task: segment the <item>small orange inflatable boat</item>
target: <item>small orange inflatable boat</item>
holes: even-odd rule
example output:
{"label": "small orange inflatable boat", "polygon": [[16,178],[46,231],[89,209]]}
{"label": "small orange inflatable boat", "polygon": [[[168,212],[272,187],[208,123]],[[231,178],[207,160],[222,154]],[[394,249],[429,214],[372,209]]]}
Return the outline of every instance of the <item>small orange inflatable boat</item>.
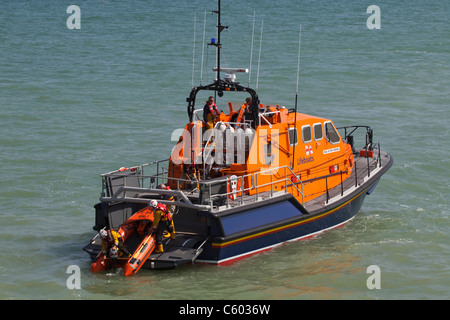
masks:
{"label": "small orange inflatable boat", "polygon": [[[125,222],[117,231],[124,238],[124,244],[130,252],[134,252],[130,258],[120,258],[120,251],[116,266],[117,267],[122,267],[124,271],[124,275],[128,276],[136,274],[156,247],[156,236],[152,225],[154,218],[153,209],[149,207],[145,207],[137,212],[127,220]],[[91,273],[97,273],[111,268],[113,260],[110,256],[105,256],[102,251],[95,262],[91,264]]]}
{"label": "small orange inflatable boat", "polygon": [[155,232],[151,234],[146,236],[132,256],[125,264],[123,268],[125,276],[133,275],[138,272],[144,263],[148,258],[155,248],[156,246],[156,237]]}

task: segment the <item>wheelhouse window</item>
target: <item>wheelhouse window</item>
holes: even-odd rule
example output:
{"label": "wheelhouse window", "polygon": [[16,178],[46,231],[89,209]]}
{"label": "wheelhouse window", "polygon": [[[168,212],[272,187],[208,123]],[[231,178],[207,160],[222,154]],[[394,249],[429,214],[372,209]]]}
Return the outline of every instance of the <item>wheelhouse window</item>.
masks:
{"label": "wheelhouse window", "polygon": [[289,142],[290,146],[294,146],[297,145],[298,141],[297,133],[297,129],[295,128],[289,128]]}
{"label": "wheelhouse window", "polygon": [[331,122],[326,122],[325,125],[325,132],[326,138],[330,143],[335,144],[340,142],[340,138],[339,135]]}
{"label": "wheelhouse window", "polygon": [[318,141],[323,139],[323,132],[322,125],[321,123],[317,123],[313,125],[313,129],[314,137],[315,141]]}
{"label": "wheelhouse window", "polygon": [[312,141],[311,125],[306,125],[302,127],[302,139],[303,143],[308,143]]}

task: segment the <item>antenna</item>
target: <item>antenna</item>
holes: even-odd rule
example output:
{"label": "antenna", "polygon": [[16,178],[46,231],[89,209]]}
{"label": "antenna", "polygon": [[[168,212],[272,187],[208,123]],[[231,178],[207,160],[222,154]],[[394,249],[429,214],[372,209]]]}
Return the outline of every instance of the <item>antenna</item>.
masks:
{"label": "antenna", "polygon": [[[296,97],[298,93],[299,80],[299,76],[300,60],[301,40],[301,36],[302,26],[300,23],[299,36],[299,40],[298,57],[297,74],[296,92]],[[297,96],[296,98],[296,102],[295,107],[297,107]]]}
{"label": "antenna", "polygon": [[252,36],[251,46],[250,61],[249,72],[248,87],[250,87],[251,72],[252,66],[253,49],[254,39],[255,21],[256,11],[254,11],[253,21]]}
{"label": "antenna", "polygon": [[260,45],[259,52],[258,65],[257,74],[256,89],[258,89],[259,76],[260,64],[261,52],[262,40],[263,28],[263,24],[264,20],[263,18],[261,24],[261,28]]}
{"label": "antenna", "polygon": [[[297,143],[298,141],[298,135],[296,127],[297,112],[298,98],[298,94],[299,76],[300,60],[301,40],[301,34],[302,26],[300,23],[299,36],[299,44],[298,55],[297,74],[296,92],[295,99],[295,108],[294,123],[294,127],[297,134],[296,135]],[[295,160],[295,148],[296,144],[294,144],[293,148],[292,169],[294,168]]]}
{"label": "antenna", "polygon": [[212,45],[216,46],[217,50],[217,67],[216,65],[217,71],[217,79],[215,80],[220,80],[220,69],[221,71],[220,64],[220,53],[221,45],[220,36],[221,32],[225,29],[228,29],[228,26],[223,26],[221,23],[221,0],[218,0],[218,10],[216,11],[212,11],[213,13],[217,13],[217,27],[218,31],[217,36],[217,43],[215,38],[211,38],[211,43],[208,45]]}
{"label": "antenna", "polygon": [[192,87],[194,87],[194,81],[195,57],[195,53],[196,35],[196,12],[194,15],[194,30],[193,49],[192,66]]}
{"label": "antenna", "polygon": [[205,9],[204,16],[204,23],[203,34],[202,51],[201,71],[200,85],[202,85],[203,71],[204,53],[205,44],[205,40],[206,22],[206,11]]}

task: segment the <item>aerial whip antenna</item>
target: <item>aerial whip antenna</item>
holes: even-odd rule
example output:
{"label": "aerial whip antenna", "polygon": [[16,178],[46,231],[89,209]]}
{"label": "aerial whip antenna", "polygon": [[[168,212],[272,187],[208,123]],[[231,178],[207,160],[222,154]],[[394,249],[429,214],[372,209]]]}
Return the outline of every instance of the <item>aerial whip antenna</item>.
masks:
{"label": "aerial whip antenna", "polygon": [[254,38],[255,20],[256,11],[254,11],[253,21],[252,36],[251,46],[250,61],[249,72],[248,87],[250,87],[251,72],[252,68],[252,64],[253,50]]}
{"label": "aerial whip antenna", "polygon": [[192,68],[192,87],[194,87],[194,80],[195,62],[195,53],[196,35],[196,12],[194,15],[194,32],[193,47]]}
{"label": "aerial whip antenna", "polygon": [[298,56],[297,73],[296,93],[296,97],[295,108],[297,108],[297,97],[298,93],[299,79],[300,59],[301,41],[301,36],[302,26],[300,23],[299,36],[299,41]]}
{"label": "aerial whip antenna", "polygon": [[296,93],[295,98],[295,105],[294,126],[296,133],[295,139],[297,139],[294,144],[293,148],[292,169],[294,168],[295,160],[295,146],[298,142],[298,135],[296,127],[297,112],[298,98],[299,75],[300,61],[301,40],[301,34],[302,26],[300,23],[299,36],[299,42],[297,71]]}
{"label": "aerial whip antenna", "polygon": [[257,74],[256,89],[258,89],[259,76],[260,64],[261,53],[262,39],[263,29],[263,25],[264,19],[262,19],[261,26],[260,44],[259,52],[258,65]]}
{"label": "aerial whip antenna", "polygon": [[202,85],[203,71],[204,53],[205,44],[205,40],[206,22],[206,11],[205,9],[204,16],[204,23],[203,34],[202,51],[201,71],[201,73],[200,77],[201,77],[200,81],[200,85]]}

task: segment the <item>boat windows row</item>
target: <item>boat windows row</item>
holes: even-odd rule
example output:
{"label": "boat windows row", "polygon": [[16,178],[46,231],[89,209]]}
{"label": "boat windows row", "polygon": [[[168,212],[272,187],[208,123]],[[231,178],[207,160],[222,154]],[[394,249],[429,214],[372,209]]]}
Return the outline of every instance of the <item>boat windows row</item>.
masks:
{"label": "boat windows row", "polygon": [[[319,141],[323,139],[323,123],[316,123],[312,125],[312,129],[310,125],[305,125],[301,127],[302,141],[304,143],[310,143],[314,138],[314,141]],[[325,137],[330,143],[335,144],[340,143],[340,137],[332,123],[329,121],[325,123]],[[298,144],[297,128],[289,128],[289,141],[291,147]]]}

